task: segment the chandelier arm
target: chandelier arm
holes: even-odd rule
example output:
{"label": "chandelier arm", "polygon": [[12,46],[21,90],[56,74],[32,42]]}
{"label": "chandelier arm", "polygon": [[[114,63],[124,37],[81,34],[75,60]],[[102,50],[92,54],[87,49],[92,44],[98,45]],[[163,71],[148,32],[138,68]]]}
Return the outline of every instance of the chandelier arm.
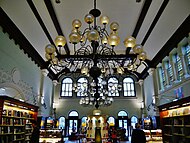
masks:
{"label": "chandelier arm", "polygon": [[89,45],[88,44],[85,48],[85,46],[79,48],[81,49],[78,49],[75,53],[75,55],[90,55],[92,51],[92,47]]}
{"label": "chandelier arm", "polygon": [[109,35],[106,29],[106,25],[104,25],[104,28],[101,28],[100,26],[100,33],[106,36],[107,39],[109,37]]}

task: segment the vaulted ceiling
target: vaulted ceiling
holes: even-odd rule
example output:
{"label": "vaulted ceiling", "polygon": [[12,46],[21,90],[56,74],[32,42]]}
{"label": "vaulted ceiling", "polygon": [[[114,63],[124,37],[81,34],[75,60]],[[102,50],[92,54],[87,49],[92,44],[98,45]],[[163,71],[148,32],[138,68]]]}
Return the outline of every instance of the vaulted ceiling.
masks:
{"label": "vaulted ceiling", "polygon": [[[110,21],[117,21],[121,27],[118,32],[121,39],[121,44],[115,47],[115,51],[118,55],[126,51],[122,41],[128,36],[132,36],[136,38],[138,43],[144,46],[144,50],[146,51],[149,61],[148,63],[149,67],[155,68],[158,63],[166,56],[167,56],[172,49],[176,47],[177,43],[190,32],[190,0],[116,0],[97,0],[97,8],[101,11],[102,15],[107,15],[110,19]],[[0,24],[3,28],[4,32],[7,32],[24,51],[41,69],[49,69],[49,77],[52,79],[56,79],[56,74],[50,69],[48,67],[45,56],[45,46],[50,43],[52,43],[57,35],[64,35],[67,39],[67,43],[65,47],[64,54],[73,54],[73,48],[72,48],[68,38],[72,28],[72,23],[73,19],[80,19],[83,23],[82,27],[85,28],[85,22],[83,22],[84,17],[93,7],[93,0],[60,0],[59,4],[54,0],[0,0]],[[148,69],[144,68],[138,78],[146,78]]]}

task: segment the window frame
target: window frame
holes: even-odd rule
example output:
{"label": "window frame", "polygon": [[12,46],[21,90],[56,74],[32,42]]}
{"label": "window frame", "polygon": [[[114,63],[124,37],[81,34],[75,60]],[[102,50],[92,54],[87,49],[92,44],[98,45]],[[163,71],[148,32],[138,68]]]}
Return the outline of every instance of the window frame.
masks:
{"label": "window frame", "polygon": [[175,54],[174,55],[175,59],[175,63],[177,74],[177,78],[180,82],[181,81],[184,73],[183,72],[183,68],[181,59],[178,53],[177,53]]}
{"label": "window frame", "polygon": [[[123,86],[123,96],[126,97],[136,97],[136,91],[135,82],[133,78],[129,77],[125,77],[122,82]],[[126,80],[129,79],[133,82],[125,82],[125,80]],[[129,95],[129,91],[131,94],[132,95]],[[132,84],[133,86],[132,88],[131,86]],[[124,94],[127,93],[127,95]],[[125,89],[126,86],[126,91]],[[129,88],[130,87],[130,90]]]}
{"label": "window frame", "polygon": [[[73,97],[73,79],[70,77],[65,77],[63,80],[62,78],[61,85],[60,97]],[[71,85],[71,86],[72,87],[67,90],[63,90],[63,84],[68,85],[66,86]],[[67,80],[68,79],[72,82],[62,83],[66,80]],[[63,95],[63,93],[67,93],[68,96],[65,95],[67,94]],[[70,89],[70,90],[69,91],[69,89]]]}
{"label": "window frame", "polygon": [[[88,97],[88,90],[89,86],[88,88],[89,80],[85,77],[79,77],[77,80],[77,86],[78,92],[76,93],[76,97]],[[84,81],[83,82],[79,82],[79,80],[81,80],[84,79]],[[82,85],[82,84],[86,83],[86,87]],[[81,89],[81,92],[78,91]],[[80,89],[78,88],[80,85]],[[83,89],[84,87],[84,91]],[[84,82],[85,81],[87,82]]]}
{"label": "window frame", "polygon": [[[108,95],[107,95],[108,97],[120,97],[119,90],[118,90],[119,80],[116,77],[113,77],[113,76],[109,78],[108,78],[108,80],[107,80],[107,88],[109,88],[107,89],[108,90]],[[115,90],[117,91],[115,93],[111,93],[112,90],[109,89],[113,88],[113,86],[115,86]],[[113,84],[113,86],[112,87],[110,87],[110,84]],[[112,82],[112,81],[110,82],[110,80],[113,80],[114,82]],[[116,80],[114,81],[114,80]],[[116,81],[116,82],[115,81]],[[114,94],[114,95],[113,95]]]}

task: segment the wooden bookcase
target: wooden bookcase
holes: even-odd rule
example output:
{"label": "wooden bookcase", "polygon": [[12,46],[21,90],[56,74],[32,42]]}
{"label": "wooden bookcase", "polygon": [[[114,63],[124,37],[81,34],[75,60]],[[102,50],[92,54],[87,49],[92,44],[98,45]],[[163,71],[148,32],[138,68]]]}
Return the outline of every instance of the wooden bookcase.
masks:
{"label": "wooden bookcase", "polygon": [[107,139],[108,139],[108,131],[107,116],[105,115],[90,115],[92,116],[88,116],[87,125],[87,132],[86,136],[87,140],[94,140],[95,138],[95,128],[97,127],[101,128],[101,134],[102,140]]}
{"label": "wooden bookcase", "polygon": [[163,142],[166,143],[190,143],[190,97],[188,97],[186,98],[180,99],[180,100],[163,105],[159,106],[161,122],[163,137]]}
{"label": "wooden bookcase", "polygon": [[32,131],[32,127],[31,120],[37,120],[37,115],[38,107],[21,101],[7,96],[0,96],[0,139],[1,143],[8,143],[13,142],[20,143],[29,143],[30,137]]}

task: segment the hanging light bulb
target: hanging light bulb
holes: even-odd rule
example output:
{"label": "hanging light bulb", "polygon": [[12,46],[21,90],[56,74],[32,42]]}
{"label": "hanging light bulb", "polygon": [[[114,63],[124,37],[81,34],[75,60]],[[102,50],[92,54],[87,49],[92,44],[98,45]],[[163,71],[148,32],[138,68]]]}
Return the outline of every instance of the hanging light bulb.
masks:
{"label": "hanging light bulb", "polygon": [[100,19],[101,23],[104,25],[108,24],[109,22],[109,17],[107,16],[101,16]]}
{"label": "hanging light bulb", "polygon": [[81,69],[81,73],[87,75],[89,71],[88,67],[84,67]]}
{"label": "hanging light bulb", "polygon": [[120,43],[120,39],[118,35],[115,33],[111,33],[109,37],[108,36],[108,41],[109,45],[113,47],[118,45]]}
{"label": "hanging light bulb", "polygon": [[52,61],[53,65],[57,65],[58,63],[58,57],[57,59],[56,57],[52,59]]}
{"label": "hanging light bulb", "polygon": [[70,41],[72,44],[76,44],[80,42],[81,38],[80,34],[76,32],[71,32],[71,34],[69,36]]}
{"label": "hanging light bulb", "polygon": [[95,41],[99,39],[99,32],[98,34],[97,30],[93,29],[89,31],[87,35],[87,37],[90,42]]}
{"label": "hanging light bulb", "polygon": [[145,61],[143,60],[147,59],[147,56],[145,51],[144,51],[142,52],[138,55],[138,57],[139,59]]}
{"label": "hanging light bulb", "polygon": [[57,36],[55,40],[55,44],[57,47],[61,47],[65,46],[66,42],[66,40],[64,36],[58,35],[60,36]]}
{"label": "hanging light bulb", "polygon": [[45,50],[48,55],[49,54],[53,54],[56,50],[54,46],[55,45],[49,44],[45,47]]}
{"label": "hanging light bulb", "polygon": [[76,19],[74,21],[73,19],[72,25],[74,28],[79,29],[80,28],[82,24],[80,20]]}
{"label": "hanging light bulb", "polygon": [[112,22],[110,25],[110,29],[114,31],[117,31],[119,28],[119,24],[116,22]]}
{"label": "hanging light bulb", "polygon": [[143,46],[139,44],[135,45],[133,49],[134,53],[139,54],[143,52]]}
{"label": "hanging light bulb", "polygon": [[102,39],[102,42],[105,46],[108,42],[108,40],[105,35]]}
{"label": "hanging light bulb", "polygon": [[84,19],[86,23],[90,24],[94,22],[94,16],[91,14],[87,14]]}
{"label": "hanging light bulb", "polygon": [[134,37],[130,36],[128,37],[124,40],[124,44],[126,47],[126,48],[130,47],[133,48],[136,44],[136,39]]}

